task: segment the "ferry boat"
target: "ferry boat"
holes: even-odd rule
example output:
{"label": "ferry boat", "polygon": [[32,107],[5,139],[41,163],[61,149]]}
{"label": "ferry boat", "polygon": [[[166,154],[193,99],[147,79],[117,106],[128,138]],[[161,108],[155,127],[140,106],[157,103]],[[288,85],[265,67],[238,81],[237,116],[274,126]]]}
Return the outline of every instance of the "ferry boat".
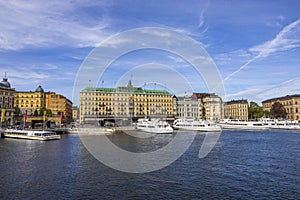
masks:
{"label": "ferry boat", "polygon": [[300,130],[300,125],[298,120],[281,120],[266,118],[264,118],[258,119],[263,122],[267,125],[268,125],[270,129],[275,129],[292,130]]}
{"label": "ferry boat", "polygon": [[56,134],[56,133],[51,131],[37,130],[24,130],[10,129],[6,129],[8,130],[3,130],[2,133],[3,137],[8,138],[24,139],[37,140],[47,141],[48,140],[56,140],[61,139],[61,136]]}
{"label": "ferry boat", "polygon": [[264,130],[269,129],[269,125],[267,125],[263,122],[259,121],[250,121],[234,119],[223,119],[217,124],[223,129],[229,129],[246,130]]}
{"label": "ferry boat", "polygon": [[275,120],[275,121],[269,124],[269,127],[272,129],[277,129],[292,130],[300,130],[300,123],[299,125],[298,121],[279,121]]}
{"label": "ferry boat", "polygon": [[170,125],[170,124],[165,121],[159,120],[150,120],[146,118],[147,119],[138,119],[136,126],[137,129],[145,132],[154,133],[173,133],[173,129]]}
{"label": "ferry boat", "polygon": [[177,129],[188,130],[198,131],[209,132],[217,132],[222,131],[221,127],[208,121],[202,121],[190,119],[176,119],[173,123],[173,128]]}

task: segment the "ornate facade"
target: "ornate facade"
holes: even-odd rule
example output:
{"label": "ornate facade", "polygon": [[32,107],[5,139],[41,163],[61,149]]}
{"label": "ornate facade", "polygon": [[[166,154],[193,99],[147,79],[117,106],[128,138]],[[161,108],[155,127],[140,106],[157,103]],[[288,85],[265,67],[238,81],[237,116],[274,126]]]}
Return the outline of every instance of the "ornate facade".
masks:
{"label": "ornate facade", "polygon": [[44,109],[51,110],[51,120],[55,121],[57,124],[60,123],[60,116],[62,112],[62,119],[63,123],[70,123],[72,120],[72,102],[68,99],[62,95],[58,94],[54,92],[44,92],[43,88],[39,85],[35,91],[17,91],[14,96],[14,107],[18,108],[22,115],[27,109],[28,121],[30,121],[32,115],[32,119],[36,120],[37,115],[42,115],[44,114],[39,112]]}
{"label": "ornate facade", "polygon": [[34,115],[35,110],[38,113],[41,108],[45,108],[45,94],[43,88],[39,85],[37,89],[34,91],[17,91],[14,96],[14,106],[17,108],[19,108],[21,113],[24,113],[26,109],[27,110],[27,114],[30,115]]}
{"label": "ornate facade", "polygon": [[14,111],[15,113],[14,104],[14,97],[15,89],[11,87],[10,83],[9,83],[7,78],[5,77],[0,83],[0,101],[1,123],[0,121],[2,128],[3,126],[5,127],[10,126],[14,124]]}
{"label": "ornate facade", "polygon": [[203,110],[203,112],[206,120],[217,121],[218,121],[223,118],[222,105],[222,100],[220,96],[213,94],[209,94],[211,95],[206,96],[202,99],[203,105],[204,112]]}
{"label": "ornate facade", "polygon": [[271,109],[273,104],[276,102],[278,102],[282,104],[285,109],[287,114],[286,119],[291,120],[300,120],[300,95],[298,94],[294,94],[296,95],[289,95],[282,97],[274,98],[266,100],[262,102],[263,110],[266,111],[270,112]]}
{"label": "ornate facade", "polygon": [[46,103],[45,108],[51,110],[53,116],[60,116],[62,113],[62,119],[65,123],[69,123],[71,122],[73,117],[72,114],[72,102],[61,94],[57,94],[54,92],[47,92],[46,95]]}
{"label": "ornate facade", "polygon": [[177,100],[177,118],[188,119],[202,119],[203,116],[201,99],[198,99],[194,96],[187,96],[183,97],[178,97]]}
{"label": "ornate facade", "polygon": [[174,119],[175,112],[174,107],[174,97],[168,92],[164,90],[145,90],[141,88],[132,86],[131,82],[130,80],[127,87],[109,88],[94,88],[88,87],[81,91],[80,96],[80,123],[93,123],[98,122],[101,120],[110,119],[127,121],[132,119],[135,120],[138,118],[142,118],[146,116],[156,118],[163,118],[169,120]]}
{"label": "ornate facade", "polygon": [[225,109],[225,118],[236,119],[244,120],[248,120],[248,101],[243,99],[241,100],[234,100],[227,102],[226,101],[224,105]]}

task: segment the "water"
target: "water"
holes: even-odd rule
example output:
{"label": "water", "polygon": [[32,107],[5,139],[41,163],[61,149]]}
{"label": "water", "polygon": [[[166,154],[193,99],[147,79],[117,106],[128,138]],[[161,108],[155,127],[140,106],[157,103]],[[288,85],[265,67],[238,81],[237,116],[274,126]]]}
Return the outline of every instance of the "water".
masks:
{"label": "water", "polygon": [[[0,139],[0,199],[7,199],[296,199],[300,198],[300,131],[223,131],[217,144],[207,157],[199,159],[198,154],[204,135],[198,134],[186,153],[171,165],[161,170],[144,174],[131,174],[117,171],[104,165],[91,156],[82,144],[78,135],[66,135],[60,140],[47,142],[11,139]],[[130,138],[125,135],[114,135],[111,140],[125,149],[137,152],[160,148],[172,139],[173,135],[158,135],[149,139]]]}

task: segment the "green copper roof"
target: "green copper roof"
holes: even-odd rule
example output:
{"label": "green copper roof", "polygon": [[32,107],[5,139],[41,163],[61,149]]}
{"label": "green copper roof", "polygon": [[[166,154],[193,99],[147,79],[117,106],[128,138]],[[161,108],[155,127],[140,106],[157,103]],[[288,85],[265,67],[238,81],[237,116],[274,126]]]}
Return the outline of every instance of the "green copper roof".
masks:
{"label": "green copper roof", "polygon": [[168,91],[164,90],[145,90],[141,88],[137,87],[127,87],[109,88],[101,88],[91,87],[87,87],[80,92],[97,92],[114,93],[126,93],[143,94],[156,94],[171,95]]}

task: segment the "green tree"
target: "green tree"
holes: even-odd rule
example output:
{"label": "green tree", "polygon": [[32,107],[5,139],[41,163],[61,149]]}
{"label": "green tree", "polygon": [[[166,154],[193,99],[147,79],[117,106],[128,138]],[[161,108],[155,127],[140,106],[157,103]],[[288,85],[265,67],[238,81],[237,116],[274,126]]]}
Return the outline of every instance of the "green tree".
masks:
{"label": "green tree", "polygon": [[20,110],[18,107],[15,107],[15,113],[14,111],[15,116],[20,116],[21,111]]}
{"label": "green tree", "polygon": [[49,109],[47,109],[46,112],[46,116],[48,117],[52,117],[52,111]]}
{"label": "green tree", "polygon": [[43,116],[44,115],[44,111],[46,111],[46,108],[40,108],[39,113],[40,116]]}
{"label": "green tree", "polygon": [[264,116],[264,112],[262,107],[260,106],[255,102],[251,101],[250,104],[248,111],[248,115],[249,119],[256,119],[260,118]]}
{"label": "green tree", "polygon": [[273,118],[285,118],[287,114],[286,110],[285,109],[281,103],[279,102],[275,102],[272,106],[270,112],[270,116]]}
{"label": "green tree", "polygon": [[34,116],[38,116],[38,110],[35,110],[34,112]]}

